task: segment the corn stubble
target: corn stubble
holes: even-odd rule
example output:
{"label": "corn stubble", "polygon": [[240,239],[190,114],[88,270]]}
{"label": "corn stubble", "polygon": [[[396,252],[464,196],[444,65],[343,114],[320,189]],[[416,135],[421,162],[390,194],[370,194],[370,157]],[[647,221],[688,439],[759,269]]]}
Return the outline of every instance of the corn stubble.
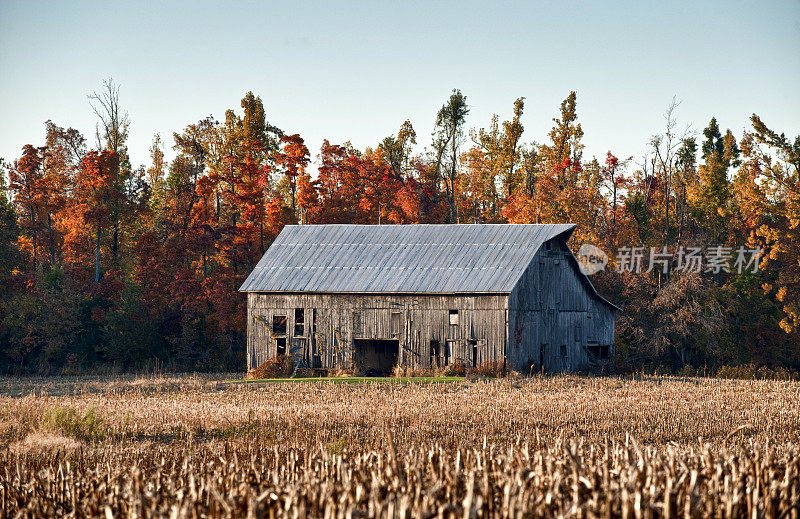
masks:
{"label": "corn stubble", "polygon": [[[114,382],[80,381],[58,387],[62,395],[0,396],[0,517],[25,517],[73,514],[79,517],[559,517],[800,517],[800,383],[788,382],[653,378],[644,380],[565,377],[423,385],[386,384],[344,385],[304,383],[297,384],[231,385],[210,380]],[[73,410],[59,430],[53,429],[53,408]],[[4,394],[13,394],[13,380],[0,381]],[[80,419],[92,416],[91,436]]]}

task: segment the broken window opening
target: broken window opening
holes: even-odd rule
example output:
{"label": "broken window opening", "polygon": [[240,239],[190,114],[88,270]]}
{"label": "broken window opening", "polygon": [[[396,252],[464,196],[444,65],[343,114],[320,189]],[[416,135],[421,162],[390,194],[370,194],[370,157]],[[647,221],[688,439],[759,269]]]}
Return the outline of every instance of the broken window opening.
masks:
{"label": "broken window opening", "polygon": [[294,313],[294,337],[301,337],[305,336],[304,313],[304,308],[295,308]]}
{"label": "broken window opening", "polygon": [[273,335],[286,335],[287,329],[287,315],[273,315],[272,328]]}
{"label": "broken window opening", "polygon": [[394,338],[399,337],[401,330],[401,312],[397,311],[393,311],[391,314],[391,336]]}
{"label": "broken window opening", "polygon": [[589,351],[595,359],[599,359],[604,360],[610,358],[610,346],[606,345],[600,346],[602,345],[589,345]]}
{"label": "broken window opening", "polygon": [[276,355],[279,356],[285,356],[286,354],[286,340],[285,336],[280,338],[276,338]]}

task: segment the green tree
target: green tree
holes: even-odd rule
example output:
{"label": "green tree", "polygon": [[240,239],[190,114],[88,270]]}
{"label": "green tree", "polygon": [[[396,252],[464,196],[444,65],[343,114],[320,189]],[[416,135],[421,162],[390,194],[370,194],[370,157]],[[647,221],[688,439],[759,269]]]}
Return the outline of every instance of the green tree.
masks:
{"label": "green tree", "polygon": [[437,114],[435,125],[436,129],[433,146],[436,151],[435,176],[437,180],[443,177],[442,172],[446,172],[445,187],[450,214],[449,221],[454,223],[458,222],[459,215],[457,211],[456,196],[456,185],[458,173],[459,149],[463,139],[463,129],[469,110],[466,102],[466,98],[459,89],[454,89],[449,99],[441,108]]}
{"label": "green tree", "polygon": [[380,148],[386,161],[390,166],[393,177],[404,185],[406,179],[409,175],[409,165],[413,147],[416,143],[416,134],[410,121],[406,120],[401,126],[396,137],[391,135],[383,139]]}
{"label": "green tree", "polygon": [[691,191],[690,200],[695,218],[705,232],[706,243],[721,243],[727,239],[729,219],[732,211],[731,202],[731,184],[728,174],[730,167],[739,165],[739,150],[735,138],[729,129],[723,137],[716,119],[712,118],[707,128],[703,131],[704,139],[701,146],[703,162],[698,169],[697,182]]}
{"label": "green tree", "polygon": [[7,195],[7,187],[5,181],[5,174],[3,161],[0,157],[0,280],[6,281],[13,270],[20,265],[20,257],[19,252],[15,244],[19,234],[19,228],[17,224],[17,216],[10,199]]}
{"label": "green tree", "polygon": [[519,167],[523,157],[520,147],[520,141],[524,128],[520,121],[524,107],[524,98],[518,98],[514,103],[513,116],[511,120],[500,123],[497,115],[493,115],[489,128],[470,132],[474,144],[463,156],[462,162],[467,166],[462,175],[461,190],[464,197],[464,212],[470,211],[476,221],[499,221],[501,198],[507,198],[525,185],[525,170]]}

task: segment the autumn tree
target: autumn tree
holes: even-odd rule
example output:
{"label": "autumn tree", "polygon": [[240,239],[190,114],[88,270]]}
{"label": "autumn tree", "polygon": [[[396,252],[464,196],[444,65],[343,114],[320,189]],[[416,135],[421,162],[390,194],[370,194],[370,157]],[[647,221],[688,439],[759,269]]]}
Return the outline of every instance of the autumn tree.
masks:
{"label": "autumn tree", "polygon": [[384,159],[390,166],[392,175],[397,179],[402,181],[409,176],[409,163],[411,158],[413,146],[416,144],[416,134],[410,121],[406,120],[401,126],[396,137],[392,135],[384,138],[379,147]]}
{"label": "autumn tree", "polygon": [[660,181],[655,185],[661,190],[659,203],[663,212],[663,232],[661,246],[672,245],[672,229],[670,208],[672,204],[676,172],[678,168],[678,161],[681,156],[679,152],[689,132],[688,128],[684,130],[682,135],[677,134],[677,122],[675,114],[680,102],[673,98],[664,116],[665,122],[665,132],[652,136],[649,143],[653,155],[649,161],[645,159],[644,165],[645,169],[650,162],[651,172]]}
{"label": "autumn tree", "polygon": [[130,123],[129,115],[122,107],[120,101],[120,85],[116,84],[111,77],[104,80],[100,91],[88,95],[90,105],[98,120],[96,131],[97,150],[109,150],[118,157],[119,171],[114,179],[116,191],[126,195],[113,199],[108,207],[112,230],[111,250],[112,262],[116,267],[119,263],[119,252],[122,227],[128,217],[126,201],[133,197],[141,185],[138,178],[134,177],[127,146]]}
{"label": "autumn tree", "polygon": [[[69,257],[78,264],[83,263],[89,250],[87,241],[91,240],[94,258],[94,282],[99,284],[102,274],[102,267],[101,263],[103,242],[113,230],[114,223],[111,208],[117,206],[124,195],[119,189],[119,158],[115,152],[107,150],[99,152],[94,151],[87,153],[82,162],[82,166],[77,175],[74,199],[70,207],[71,219],[69,223],[65,246],[70,250]],[[113,250],[113,243],[108,247]]]}
{"label": "autumn tree", "polygon": [[283,149],[275,155],[275,162],[277,167],[281,169],[282,175],[288,186],[290,194],[290,204],[293,217],[297,221],[297,206],[296,202],[297,190],[297,177],[305,174],[305,169],[310,161],[309,152],[302,139],[299,134],[285,135],[279,139]]}
{"label": "autumn tree", "polygon": [[331,144],[328,140],[323,140],[318,157],[318,194],[320,205],[319,217],[314,223],[339,223],[356,222],[360,198],[363,192],[363,184],[359,174],[361,158],[359,153],[351,147]]}
{"label": "autumn tree", "polygon": [[609,150],[601,170],[605,185],[609,192],[611,197],[609,211],[610,218],[606,219],[607,238],[606,242],[612,251],[616,250],[620,236],[625,237],[626,220],[627,216],[624,211],[624,201],[632,184],[630,178],[626,174],[626,169],[632,157],[622,161]]}
{"label": "autumn tree", "polygon": [[732,210],[730,203],[732,197],[730,180],[728,174],[731,167],[738,166],[740,152],[735,138],[729,129],[723,138],[716,119],[712,118],[708,126],[703,132],[704,139],[701,148],[704,163],[699,166],[697,182],[689,191],[689,200],[695,217],[707,232],[707,243],[726,241],[728,230],[728,223]]}
{"label": "autumn tree", "polygon": [[[765,216],[755,235],[762,239],[766,247],[766,253],[760,267],[771,274],[771,282],[765,284],[765,289],[776,296],[783,306],[784,316],[779,325],[787,332],[796,332],[800,323],[800,225],[800,135],[793,140],[769,128],[757,115],[753,114],[751,120],[753,131],[744,141],[745,160],[750,174],[758,182],[750,186],[750,190],[763,189],[764,197],[759,194],[754,199],[762,202]],[[711,153],[722,151],[724,161],[726,151],[728,157],[732,157],[733,146],[723,141],[720,147],[716,141],[711,141],[715,147]]]}
{"label": "autumn tree", "polygon": [[584,145],[582,143],[583,131],[577,119],[577,95],[572,91],[560,105],[560,117],[553,119],[554,124],[549,134],[550,141],[537,146],[534,152],[520,150],[523,159],[522,170],[526,178],[524,189],[515,188],[504,206],[502,213],[509,223],[576,223],[578,227],[572,241],[587,240],[598,241],[597,232],[605,210],[606,202],[601,193],[603,178],[600,164],[595,159],[584,165],[582,158]]}
{"label": "autumn tree", "polygon": [[441,108],[437,114],[435,125],[436,129],[433,146],[435,153],[434,179],[438,183],[439,179],[445,178],[445,186],[450,214],[449,221],[456,224],[459,220],[456,202],[456,185],[459,162],[459,148],[462,142],[464,126],[469,110],[466,102],[466,98],[459,89],[454,89],[449,99]]}
{"label": "autumn tree", "polygon": [[676,243],[683,244],[684,232],[687,223],[688,209],[688,193],[689,186],[694,186],[697,182],[697,170],[696,157],[697,147],[695,137],[684,137],[678,150],[676,156],[675,195],[675,213],[677,221],[677,228]]}
{"label": "autumn tree", "polygon": [[465,166],[460,183],[464,206],[464,214],[470,214],[473,221],[500,221],[501,198],[509,198],[519,189],[524,189],[525,173],[519,166],[522,156],[520,148],[520,141],[524,128],[520,121],[524,106],[524,98],[519,98],[514,103],[513,118],[509,121],[504,121],[501,128],[497,114],[493,116],[489,128],[471,132],[471,137],[474,144],[462,157],[462,162]]}
{"label": "autumn tree", "polygon": [[[45,155],[45,148],[25,145],[22,150],[22,155],[12,166],[9,170],[9,188],[14,194],[14,201],[18,208],[18,212],[21,220],[20,224],[24,233],[21,248],[27,251],[31,258],[35,270],[40,268],[48,257],[51,265],[55,263],[55,242],[53,230],[53,212],[57,203],[58,195],[54,190],[49,181],[43,167]],[[41,252],[42,247],[47,247],[50,253],[43,258]]]}

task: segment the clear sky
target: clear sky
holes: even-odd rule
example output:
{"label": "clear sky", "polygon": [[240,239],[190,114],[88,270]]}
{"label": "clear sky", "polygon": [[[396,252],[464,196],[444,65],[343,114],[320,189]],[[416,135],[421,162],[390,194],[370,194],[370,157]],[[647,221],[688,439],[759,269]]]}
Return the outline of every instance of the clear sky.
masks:
{"label": "clear sky", "polygon": [[121,101],[131,117],[129,146],[133,165],[148,163],[148,148],[156,131],[172,146],[172,133],[210,114],[222,120],[226,109],[236,107],[248,89],[263,98],[269,122],[304,137],[314,157],[324,137],[337,144],[349,140],[358,148],[375,145],[409,118],[418,132],[418,151],[429,145],[435,114],[453,88],[461,88],[471,108],[467,123],[472,128],[487,126],[493,113],[509,119],[514,98],[526,96],[524,141],[544,141],[562,99],[573,89],[578,92],[578,115],[585,132],[586,155],[602,157],[609,148],[621,157],[644,154],[649,137],[663,129],[663,113],[674,95],[682,102],[677,112],[679,122],[701,130],[712,116],[740,136],[754,111],[771,127],[793,136],[800,134],[800,0],[724,1],[539,2],[497,3],[485,2],[303,2],[180,2],[48,2],[0,0],[0,156],[12,161],[25,143],[43,144],[45,120],[79,129],[93,142],[95,120],[86,97],[110,76],[121,85]]}

